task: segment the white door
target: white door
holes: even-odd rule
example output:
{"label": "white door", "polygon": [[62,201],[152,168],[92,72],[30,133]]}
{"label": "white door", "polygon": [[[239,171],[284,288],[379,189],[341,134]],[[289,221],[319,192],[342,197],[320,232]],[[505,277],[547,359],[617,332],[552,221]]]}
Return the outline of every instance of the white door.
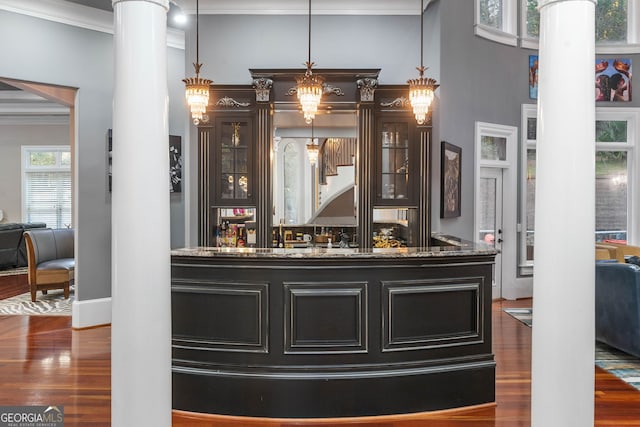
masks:
{"label": "white door", "polygon": [[[480,177],[477,212],[478,224],[478,239],[492,245],[499,251],[501,251],[503,239],[503,170],[500,168],[483,168],[480,169]],[[496,255],[493,276],[492,296],[494,300],[502,297],[502,255],[500,252]]]}

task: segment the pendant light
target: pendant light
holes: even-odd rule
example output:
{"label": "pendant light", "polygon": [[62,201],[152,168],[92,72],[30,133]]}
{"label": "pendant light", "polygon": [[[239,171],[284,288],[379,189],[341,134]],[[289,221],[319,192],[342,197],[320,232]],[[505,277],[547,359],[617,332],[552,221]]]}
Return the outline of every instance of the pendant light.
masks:
{"label": "pendant light", "polygon": [[312,67],[315,63],[311,61],[311,0],[308,0],[308,59],[305,64],[307,69],[303,77],[297,80],[297,96],[301,105],[305,120],[307,124],[311,123],[315,117],[321,98],[323,91],[323,79],[319,76],[313,74]]}
{"label": "pendant light", "polygon": [[306,145],[307,153],[309,161],[312,166],[316,165],[318,160],[319,154],[319,146],[315,143],[314,132],[314,124],[312,119],[311,128],[311,136],[310,143]]}
{"label": "pendant light", "polygon": [[427,68],[423,64],[423,23],[424,1],[421,0],[420,23],[420,66],[415,68],[419,71],[419,77],[416,79],[411,79],[406,82],[409,84],[409,97],[417,123],[421,125],[425,123],[428,112],[434,97],[434,93],[437,87],[436,80],[424,77],[424,72]]}
{"label": "pendant light", "polygon": [[209,99],[209,87],[212,81],[207,79],[201,78],[199,74],[202,64],[199,63],[199,0],[196,0],[196,61],[194,65],[196,76],[182,79],[186,86],[185,95],[187,103],[189,106],[194,125],[198,125],[202,119],[208,105]]}

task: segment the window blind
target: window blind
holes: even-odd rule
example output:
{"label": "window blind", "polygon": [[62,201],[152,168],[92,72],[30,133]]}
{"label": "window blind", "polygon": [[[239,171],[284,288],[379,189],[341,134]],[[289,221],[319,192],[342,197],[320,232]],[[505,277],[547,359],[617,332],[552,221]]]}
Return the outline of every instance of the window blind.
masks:
{"label": "window blind", "polygon": [[70,171],[40,171],[36,172],[25,172],[26,214],[28,222],[45,222],[49,228],[63,228],[71,225],[71,176]]}

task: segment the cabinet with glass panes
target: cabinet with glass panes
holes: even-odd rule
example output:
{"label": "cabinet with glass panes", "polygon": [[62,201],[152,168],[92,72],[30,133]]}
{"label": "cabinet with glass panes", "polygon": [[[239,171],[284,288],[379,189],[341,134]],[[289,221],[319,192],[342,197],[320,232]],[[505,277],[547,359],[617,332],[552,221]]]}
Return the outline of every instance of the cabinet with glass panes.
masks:
{"label": "cabinet with glass panes", "polygon": [[389,120],[382,118],[378,126],[379,130],[377,137],[377,165],[376,170],[377,174],[376,205],[381,206],[405,206],[415,204],[414,178],[415,174],[414,144],[412,140],[414,126],[407,120],[396,118]]}
{"label": "cabinet with glass panes", "polygon": [[214,206],[253,206],[254,202],[252,188],[254,184],[252,177],[253,145],[252,138],[253,130],[251,120],[244,118],[220,118],[216,120],[215,147],[213,161],[215,171],[211,178],[213,182],[211,188],[214,189],[212,199]]}

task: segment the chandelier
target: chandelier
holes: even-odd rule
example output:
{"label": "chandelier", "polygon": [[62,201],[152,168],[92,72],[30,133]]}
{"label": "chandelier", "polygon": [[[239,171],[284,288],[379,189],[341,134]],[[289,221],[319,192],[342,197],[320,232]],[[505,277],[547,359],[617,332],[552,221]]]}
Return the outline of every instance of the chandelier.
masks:
{"label": "chandelier", "polygon": [[312,166],[316,165],[318,160],[319,154],[319,146],[315,143],[314,132],[313,119],[312,121],[311,136],[310,143],[306,145],[307,154],[309,161]]}
{"label": "chandelier", "polygon": [[306,67],[306,72],[302,78],[297,79],[297,94],[304,116],[306,123],[310,124],[314,119],[318,109],[323,91],[323,79],[319,76],[313,74],[312,67],[315,63],[311,61],[311,0],[309,0],[308,27],[308,59],[305,63]]}
{"label": "chandelier", "polygon": [[435,79],[424,77],[424,72],[427,68],[423,64],[423,13],[424,11],[423,0],[421,0],[420,27],[420,66],[415,68],[419,71],[419,77],[416,79],[411,79],[406,82],[409,84],[409,97],[417,123],[420,125],[424,124],[432,102],[434,98],[434,92],[438,86]]}
{"label": "chandelier", "polygon": [[187,103],[189,106],[194,125],[198,125],[202,119],[208,105],[209,99],[209,87],[212,81],[207,79],[201,78],[199,74],[202,64],[199,63],[199,2],[196,0],[196,61],[194,65],[196,76],[182,79],[186,86],[185,95]]}

